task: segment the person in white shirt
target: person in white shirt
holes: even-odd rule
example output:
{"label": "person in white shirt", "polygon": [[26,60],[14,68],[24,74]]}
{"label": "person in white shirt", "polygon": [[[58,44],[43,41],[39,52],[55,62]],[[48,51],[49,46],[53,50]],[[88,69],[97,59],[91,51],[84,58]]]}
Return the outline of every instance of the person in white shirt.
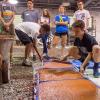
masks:
{"label": "person in white shirt", "polygon": [[39,24],[32,22],[23,22],[19,24],[15,27],[15,32],[19,39],[22,43],[23,44],[25,45],[25,59],[22,64],[22,65],[27,66],[31,66],[32,64],[30,60],[29,61],[29,56],[32,49],[34,51],[33,45],[36,45],[36,41],[37,37],[41,35],[46,35],[44,34],[48,32],[48,25],[42,25],[40,26]]}
{"label": "person in white shirt", "polygon": [[[33,51],[34,54],[34,52],[33,43],[34,42],[35,42],[37,36],[38,36],[40,28],[40,25],[36,23],[30,22],[23,22],[21,23],[16,26],[15,27],[15,32],[17,36],[22,43],[23,44],[25,45],[25,60],[24,60],[22,65],[29,66],[31,65],[31,61],[29,59],[30,52]],[[34,55],[33,53],[33,57]]]}
{"label": "person in white shirt", "polygon": [[74,14],[74,18],[76,22],[76,20],[80,20],[84,21],[85,25],[85,27],[86,31],[89,27],[89,23],[91,16],[88,10],[84,9],[84,3],[82,1],[78,1],[80,2],[77,2],[77,5],[79,10],[77,10]]}
{"label": "person in white shirt", "polygon": [[44,9],[42,15],[40,19],[40,24],[50,24],[50,14],[48,10],[49,9]]}

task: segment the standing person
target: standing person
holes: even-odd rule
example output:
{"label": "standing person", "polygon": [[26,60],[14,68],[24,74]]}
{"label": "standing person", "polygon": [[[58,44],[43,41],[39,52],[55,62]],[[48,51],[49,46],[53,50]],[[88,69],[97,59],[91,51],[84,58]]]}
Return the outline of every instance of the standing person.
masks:
{"label": "standing person", "polygon": [[[45,33],[45,35],[41,35],[37,38],[41,38],[42,39],[43,47],[43,58],[48,59],[49,59],[48,52],[48,45],[50,45],[49,40],[49,33]],[[50,14],[48,10],[46,8],[45,10],[44,8],[43,13],[40,20],[40,24],[45,25],[47,24],[50,29]],[[48,43],[47,41],[48,39]],[[48,32],[49,32],[49,31],[48,30]]]}
{"label": "standing person", "polygon": [[91,16],[88,10],[84,9],[84,3],[82,1],[78,1],[80,2],[77,2],[78,10],[74,13],[74,17],[75,21],[78,20],[83,20],[85,24],[85,29],[86,31],[89,27],[89,23]]}
{"label": "standing person", "polygon": [[[24,23],[25,22],[32,22],[39,23],[40,18],[40,14],[39,14],[38,10],[34,9],[34,5],[33,0],[27,0],[27,9],[23,12],[21,16]],[[36,58],[35,51],[33,49],[33,59],[35,62]]]}
{"label": "standing person", "polygon": [[94,37],[90,35],[84,31],[85,25],[85,23],[81,20],[77,20],[72,26],[73,32],[75,33],[75,37],[74,46],[70,47],[68,51],[69,51],[67,54],[67,56],[73,56],[75,60],[76,59],[80,60],[82,63],[82,64],[80,68],[80,72],[84,73],[83,72],[85,71],[87,64],[89,61],[90,60],[92,59],[94,62],[93,73],[94,77],[99,77],[100,74],[98,68],[99,68],[100,56],[100,47]]}
{"label": "standing person", "polygon": [[[3,32],[7,32],[5,33],[9,32],[10,35],[14,35],[14,27],[13,23],[15,15],[15,9],[13,5],[9,3],[9,0],[5,0],[1,2],[0,5],[0,17],[1,25],[3,28]],[[2,34],[3,34],[3,33],[2,32]]]}
{"label": "standing person", "polygon": [[2,83],[8,83],[9,81],[9,77],[8,73],[10,65],[10,59],[9,55],[11,47],[13,43],[14,35],[14,27],[13,22],[15,14],[14,6],[13,5],[9,3],[9,0],[5,0],[1,2],[0,3],[0,24],[1,28],[0,31],[1,29],[0,35],[1,39],[0,37],[0,53],[2,57],[2,66],[1,64],[2,72]]}
{"label": "standing person", "polygon": [[42,15],[40,19],[40,23],[43,24],[49,24],[50,26],[50,14],[48,10],[49,9],[44,9]]}
{"label": "standing person", "polygon": [[68,34],[69,28],[68,30],[69,18],[66,14],[65,16],[65,7],[61,5],[59,8],[59,13],[60,14],[56,15],[55,19],[56,31],[54,35],[53,42],[53,47],[51,51],[51,52],[55,52],[52,54],[55,54],[56,53],[54,49],[59,42],[60,38],[61,40],[61,46],[62,44],[61,52],[61,56],[64,56],[64,49],[67,43]]}
{"label": "standing person", "polygon": [[21,17],[22,17],[23,22],[33,22],[38,23],[40,19],[40,15],[38,11],[35,9],[34,10],[34,5],[33,0],[27,0],[27,9],[23,12]]}

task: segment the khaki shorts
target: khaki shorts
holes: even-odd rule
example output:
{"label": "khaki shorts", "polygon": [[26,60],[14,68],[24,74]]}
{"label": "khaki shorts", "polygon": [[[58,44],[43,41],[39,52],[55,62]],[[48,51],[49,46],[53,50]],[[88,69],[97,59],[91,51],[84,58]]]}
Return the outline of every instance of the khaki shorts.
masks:
{"label": "khaki shorts", "polygon": [[8,64],[10,67],[10,51],[13,41],[14,40],[4,40],[0,39],[0,55],[2,56],[2,60],[5,60]]}
{"label": "khaki shorts", "polygon": [[4,27],[3,25],[4,24],[0,22],[0,35],[15,35],[14,24],[11,24],[10,27],[9,31],[7,32]]}

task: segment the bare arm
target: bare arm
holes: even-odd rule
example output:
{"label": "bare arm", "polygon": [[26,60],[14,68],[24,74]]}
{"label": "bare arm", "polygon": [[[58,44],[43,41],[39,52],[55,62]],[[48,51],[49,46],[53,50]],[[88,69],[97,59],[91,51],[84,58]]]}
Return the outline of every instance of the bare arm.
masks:
{"label": "bare arm", "polygon": [[7,23],[10,25],[13,23],[15,17],[15,13],[13,13],[12,19]]}
{"label": "bare arm", "polygon": [[80,68],[80,72],[82,72],[83,73],[86,68],[86,64],[88,63],[92,56],[92,52],[89,52],[88,55],[84,61]]}
{"label": "bare arm", "polygon": [[0,14],[0,19],[3,24],[5,24],[5,22],[1,15],[1,11]]}
{"label": "bare arm", "polygon": [[58,25],[68,25],[68,21],[64,22],[60,22],[56,21],[55,24]]}

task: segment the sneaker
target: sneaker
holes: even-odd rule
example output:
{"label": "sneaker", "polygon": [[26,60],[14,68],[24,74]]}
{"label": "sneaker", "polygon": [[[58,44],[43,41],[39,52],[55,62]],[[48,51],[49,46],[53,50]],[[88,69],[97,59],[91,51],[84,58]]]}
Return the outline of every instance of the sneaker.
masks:
{"label": "sneaker", "polygon": [[30,66],[32,66],[32,62],[28,59],[25,59],[22,64],[24,66],[32,67]]}
{"label": "sneaker", "polygon": [[36,55],[33,55],[33,61],[36,61]]}
{"label": "sneaker", "polygon": [[100,77],[100,73],[98,72],[93,74],[94,78],[99,78]]}

